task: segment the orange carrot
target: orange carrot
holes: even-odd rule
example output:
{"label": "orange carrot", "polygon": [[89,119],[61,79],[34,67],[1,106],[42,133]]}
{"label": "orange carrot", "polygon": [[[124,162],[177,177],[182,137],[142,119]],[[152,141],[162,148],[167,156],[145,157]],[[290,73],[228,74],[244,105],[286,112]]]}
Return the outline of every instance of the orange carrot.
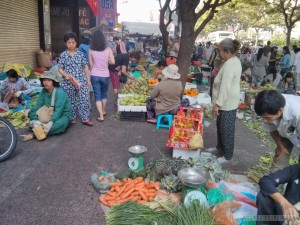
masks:
{"label": "orange carrot", "polygon": [[111,196],[107,195],[104,197],[106,201],[111,201],[116,199],[116,197],[115,196]]}
{"label": "orange carrot", "polygon": [[122,186],[117,193],[117,196],[119,196],[125,191],[126,187],[124,184],[123,188]]}
{"label": "orange carrot", "polygon": [[148,193],[150,192],[144,194],[148,197],[152,197],[153,198],[157,195],[154,193]]}
{"label": "orange carrot", "polygon": [[152,183],[152,182],[148,184],[147,187],[147,188],[151,189],[149,188],[155,188],[155,183]]}
{"label": "orange carrot", "polygon": [[119,186],[115,186],[115,191],[118,192],[120,191],[120,187]]}
{"label": "orange carrot", "polygon": [[128,198],[133,191],[134,193],[135,189],[133,188],[131,189],[122,195],[121,196],[122,199]]}
{"label": "orange carrot", "polygon": [[104,199],[104,197],[99,196],[99,200],[103,205],[108,206],[108,202]]}
{"label": "orange carrot", "polygon": [[115,187],[113,187],[109,190],[112,192],[115,191]]}
{"label": "orange carrot", "polygon": [[151,188],[152,189],[148,189],[148,193],[156,193],[157,191],[156,190]]}
{"label": "orange carrot", "polygon": [[147,196],[141,191],[139,189],[138,191],[142,199],[146,201],[148,200]]}
{"label": "orange carrot", "polygon": [[120,186],[123,184],[120,182],[112,182],[108,184],[110,185],[108,186],[115,187]]}
{"label": "orange carrot", "polygon": [[117,193],[116,192],[112,192],[110,191],[105,194],[113,197],[116,197],[117,195]]}
{"label": "orange carrot", "polygon": [[137,187],[136,189],[135,187],[135,190],[144,192],[145,193],[149,192],[148,191],[148,189],[146,188],[141,188]]}
{"label": "orange carrot", "polygon": [[140,197],[138,196],[136,196],[131,199],[132,201],[136,201],[140,200]]}
{"label": "orange carrot", "polygon": [[132,192],[130,195],[132,196],[136,196],[140,194],[136,191]]}
{"label": "orange carrot", "polygon": [[125,193],[126,191],[127,190],[131,189],[136,185],[133,183],[129,183],[131,184],[126,184],[125,187]]}
{"label": "orange carrot", "polygon": [[137,187],[143,187],[147,186],[145,182],[141,182],[139,183],[138,183],[134,186]]}
{"label": "orange carrot", "polygon": [[115,201],[108,201],[108,206],[111,207],[117,202]]}

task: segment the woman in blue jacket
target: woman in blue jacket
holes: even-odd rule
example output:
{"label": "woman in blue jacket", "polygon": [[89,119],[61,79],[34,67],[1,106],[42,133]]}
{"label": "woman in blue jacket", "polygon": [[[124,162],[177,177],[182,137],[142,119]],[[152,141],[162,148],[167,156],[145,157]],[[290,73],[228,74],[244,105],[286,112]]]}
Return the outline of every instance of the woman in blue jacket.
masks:
{"label": "woman in blue jacket", "polygon": [[280,73],[283,77],[284,79],[284,75],[288,72],[291,71],[291,57],[290,52],[288,46],[284,46],[283,49],[283,54],[284,54],[279,63],[280,67],[281,68]]}

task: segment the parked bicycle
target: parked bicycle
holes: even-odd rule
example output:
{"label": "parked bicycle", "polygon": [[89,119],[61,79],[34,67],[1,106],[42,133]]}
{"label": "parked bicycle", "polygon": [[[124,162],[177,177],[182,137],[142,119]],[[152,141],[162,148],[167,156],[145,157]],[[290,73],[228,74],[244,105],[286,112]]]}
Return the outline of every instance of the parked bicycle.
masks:
{"label": "parked bicycle", "polygon": [[1,117],[0,118],[0,162],[5,160],[12,154],[16,147],[17,141],[17,136],[16,131],[12,124],[7,120]]}

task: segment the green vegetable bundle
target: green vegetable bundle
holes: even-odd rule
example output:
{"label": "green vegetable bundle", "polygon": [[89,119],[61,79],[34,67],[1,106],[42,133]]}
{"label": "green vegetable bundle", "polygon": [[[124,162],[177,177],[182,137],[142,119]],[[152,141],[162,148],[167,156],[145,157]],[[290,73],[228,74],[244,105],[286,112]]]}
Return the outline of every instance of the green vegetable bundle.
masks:
{"label": "green vegetable bundle", "polygon": [[182,205],[175,207],[170,207],[170,205],[160,203],[163,210],[158,211],[153,209],[146,205],[142,205],[134,202],[125,202],[127,203],[116,205],[110,209],[112,210],[106,215],[106,221],[107,225],[131,225],[135,224],[150,225],[207,225],[214,225],[214,219],[210,215],[208,209],[202,207],[198,204],[192,204],[189,206]]}
{"label": "green vegetable bundle", "polygon": [[170,216],[168,212],[166,211],[157,211],[145,205],[144,205],[129,201],[123,204],[118,204],[112,207],[108,214],[106,214],[106,224],[109,225],[132,225],[136,224],[147,225],[151,225],[155,224],[156,221],[157,223],[158,224],[163,224],[165,225],[172,224],[168,222]]}
{"label": "green vegetable bundle", "polygon": [[11,112],[13,111],[7,111],[7,112],[0,115],[1,116],[2,116],[9,120],[15,128],[22,128],[26,127],[29,122],[29,119],[27,118],[22,118],[23,114],[23,111]]}

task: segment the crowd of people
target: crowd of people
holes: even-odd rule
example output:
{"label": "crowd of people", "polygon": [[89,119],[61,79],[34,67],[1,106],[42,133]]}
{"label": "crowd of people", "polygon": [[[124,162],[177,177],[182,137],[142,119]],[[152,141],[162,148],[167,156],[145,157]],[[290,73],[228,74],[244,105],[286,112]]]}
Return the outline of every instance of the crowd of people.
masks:
{"label": "crowd of people", "polygon": [[[214,150],[219,155],[218,162],[222,164],[232,162],[234,153],[235,125],[236,115],[239,103],[240,83],[244,69],[240,57],[248,58],[250,74],[246,77],[253,88],[258,88],[266,83],[270,83],[280,90],[266,90],[259,93],[256,98],[254,106],[255,113],[262,118],[265,130],[269,132],[276,145],[275,154],[272,166],[272,174],[262,178],[260,183],[261,189],[257,199],[258,209],[258,215],[283,215],[287,218],[300,218],[293,205],[300,201],[299,188],[300,170],[299,165],[288,166],[288,159],[294,147],[300,147],[300,96],[296,96],[300,89],[300,58],[299,47],[293,46],[292,54],[286,45],[282,50],[282,57],[278,60],[277,49],[268,42],[266,46],[259,49],[254,55],[248,45],[241,46],[237,40],[227,38],[218,43],[212,44],[208,41],[205,46],[199,45],[193,59],[203,59],[211,68],[211,82],[212,113],[216,117],[217,135],[217,144]],[[56,134],[64,132],[70,124],[77,124],[77,110],[83,125],[94,126],[90,116],[92,99],[89,93],[93,92],[94,99],[98,115],[96,120],[100,122],[105,121],[109,82],[111,81],[115,95],[117,94],[121,84],[138,78],[129,71],[130,63],[138,62],[143,48],[142,44],[133,47],[125,44],[119,37],[113,38],[114,46],[109,46],[102,32],[97,30],[93,34],[86,30],[82,36],[82,42],[77,50],[78,39],[74,33],[67,33],[64,37],[66,48],[60,55],[56,66],[45,72],[40,78],[42,90],[35,105],[24,113],[30,120],[30,128],[42,126],[46,135]],[[167,55],[158,61],[156,69],[152,74],[160,81],[152,90],[146,104],[148,122],[155,123],[158,115],[167,113],[175,115],[181,106],[189,106],[189,101],[182,98],[183,87],[180,78],[179,69],[176,63],[180,46],[180,38],[169,44]],[[31,88],[25,80],[19,77],[15,70],[10,70],[6,73],[8,78],[0,85],[1,100],[11,106],[13,99],[20,101],[21,97],[31,93]],[[288,183],[285,195],[281,195],[276,188],[281,183]],[[141,77],[146,73],[142,66],[136,66],[137,71]],[[31,133],[23,137],[24,141],[31,140],[35,135]],[[257,224],[274,224],[257,222]]]}

